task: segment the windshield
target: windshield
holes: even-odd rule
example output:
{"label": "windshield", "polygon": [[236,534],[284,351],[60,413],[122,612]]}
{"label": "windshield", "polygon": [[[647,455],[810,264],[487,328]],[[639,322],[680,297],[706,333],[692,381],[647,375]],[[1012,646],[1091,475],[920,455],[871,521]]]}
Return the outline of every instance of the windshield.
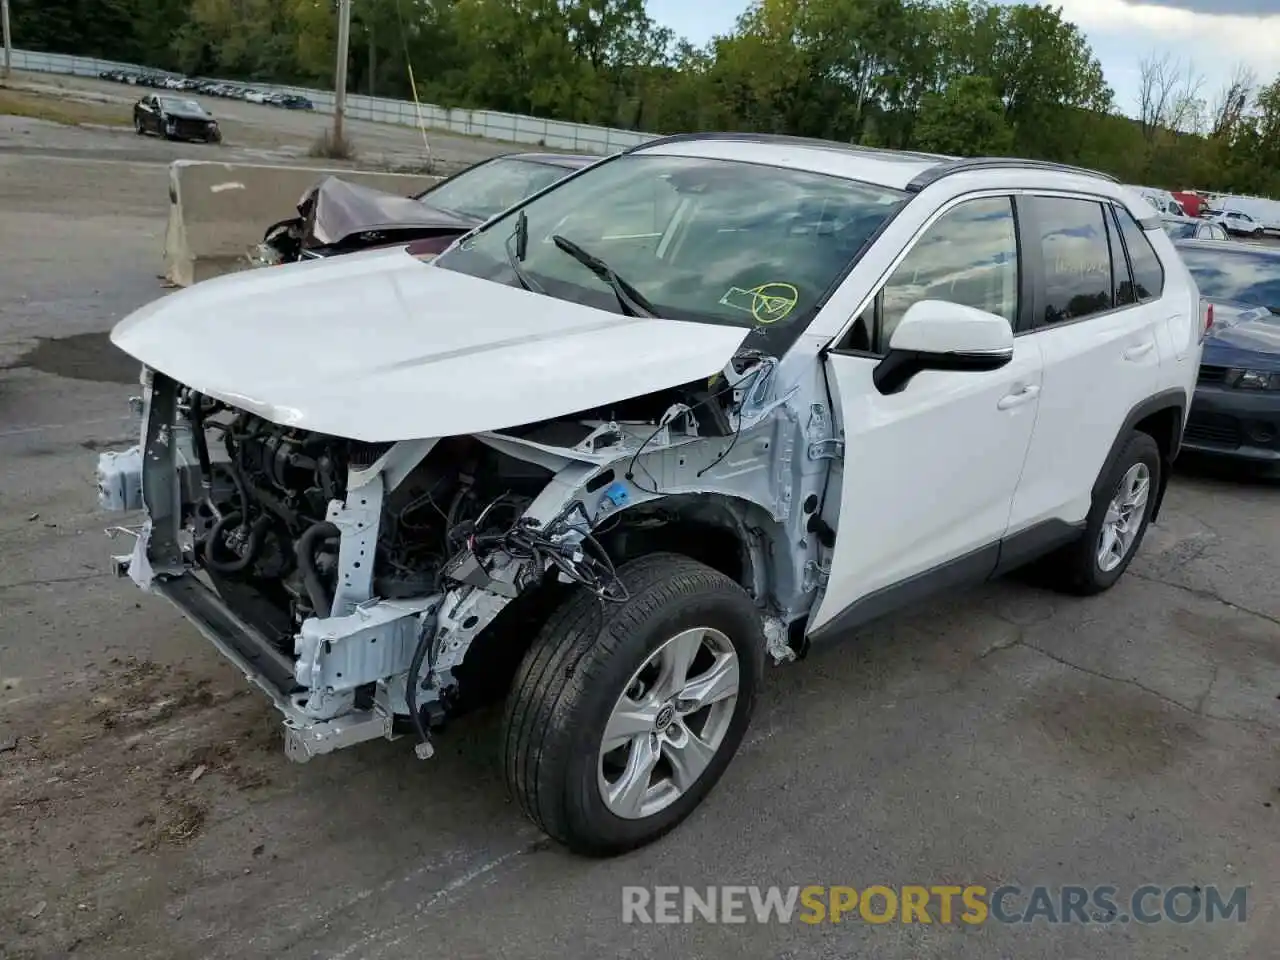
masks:
{"label": "windshield", "polygon": [[1180,252],[1196,280],[1202,296],[1212,299],[1226,300],[1264,307],[1280,312],[1280,256],[1244,251],[1227,251],[1181,248]]}
{"label": "windshield", "polygon": [[[905,193],[833,176],[729,160],[639,154],[623,155],[577,176],[521,208],[527,216],[527,250],[521,273],[549,295],[615,312],[626,312],[612,286],[553,240],[557,236],[604,262],[660,317],[746,327],[753,331],[744,346],[781,356],[879,227],[901,207]],[[436,260],[437,266],[512,285],[520,282],[512,268],[508,242],[520,218],[509,214]]]}
{"label": "windshield", "polygon": [[481,221],[491,218],[572,172],[569,168],[538,161],[510,158],[489,161],[460,174],[416,197],[431,206]]}
{"label": "windshield", "polygon": [[193,113],[202,113],[203,109],[198,103],[192,100],[187,100],[171,98],[165,98],[161,101],[164,107],[171,110]]}

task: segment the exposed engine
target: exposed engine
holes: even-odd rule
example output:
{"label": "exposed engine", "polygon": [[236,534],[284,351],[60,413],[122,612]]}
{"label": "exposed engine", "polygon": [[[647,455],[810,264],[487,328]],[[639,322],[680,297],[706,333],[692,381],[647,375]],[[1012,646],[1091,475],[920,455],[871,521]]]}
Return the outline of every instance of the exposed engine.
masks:
{"label": "exposed engine", "polygon": [[[204,496],[185,519],[193,535],[195,556],[239,613],[276,638],[282,649],[288,649],[297,626],[308,617],[330,615],[338,564],[339,529],[325,519],[329,503],[345,498],[348,469],[371,466],[391,444],[366,444],[279,426],[255,416],[189,393],[183,397],[205,483]],[[471,438],[444,439],[385,500],[374,559],[374,595],[386,599],[426,595],[441,589],[446,563],[468,544],[506,536],[551,475],[545,469],[504,455]],[[216,457],[209,452],[220,436],[222,449]]]}

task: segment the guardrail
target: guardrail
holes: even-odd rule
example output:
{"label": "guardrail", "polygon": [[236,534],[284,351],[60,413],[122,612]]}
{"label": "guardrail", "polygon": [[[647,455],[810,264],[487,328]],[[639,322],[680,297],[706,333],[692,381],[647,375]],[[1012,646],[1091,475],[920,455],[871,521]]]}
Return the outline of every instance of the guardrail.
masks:
{"label": "guardrail", "polygon": [[[540,145],[548,148],[590,153],[609,154],[654,139],[654,135],[608,127],[569,123],[493,111],[453,109],[423,102],[419,121],[419,107],[414,102],[347,94],[346,115],[351,118],[417,128],[420,124],[430,129],[515,143]],[[168,72],[126,63],[66,55],[14,49],[12,64],[15,70],[94,77],[108,69],[174,75]],[[331,115],[334,107],[334,94],[330,91],[227,80],[240,86],[302,95],[311,100],[317,112]]]}

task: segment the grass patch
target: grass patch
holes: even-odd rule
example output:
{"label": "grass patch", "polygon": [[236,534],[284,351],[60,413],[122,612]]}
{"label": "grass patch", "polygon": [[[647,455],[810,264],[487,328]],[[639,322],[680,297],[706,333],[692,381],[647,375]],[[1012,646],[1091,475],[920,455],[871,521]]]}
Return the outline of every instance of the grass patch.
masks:
{"label": "grass patch", "polygon": [[313,142],[309,150],[309,157],[336,160],[355,160],[357,153],[354,142],[349,137],[335,138],[331,127],[326,126]]}
{"label": "grass patch", "polygon": [[6,115],[41,120],[71,126],[89,124],[129,126],[132,122],[132,113],[129,106],[91,103],[52,96],[0,86],[0,116]]}

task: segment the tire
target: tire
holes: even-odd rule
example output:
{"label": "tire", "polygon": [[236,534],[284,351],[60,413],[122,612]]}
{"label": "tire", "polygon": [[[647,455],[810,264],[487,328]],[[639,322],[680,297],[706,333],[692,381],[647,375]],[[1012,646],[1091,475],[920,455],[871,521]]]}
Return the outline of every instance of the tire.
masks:
{"label": "tire", "polygon": [[134,124],[135,134],[138,136],[145,136],[146,130],[144,125],[140,117],[134,116]]}
{"label": "tire", "polygon": [[[1162,461],[1159,447],[1149,434],[1132,432],[1104,481],[1087,517],[1085,530],[1078,540],[1050,559],[1050,584],[1063,591],[1083,596],[1099,594],[1114,585],[1125,571],[1140,547],[1148,526],[1161,482]],[[1109,525],[1112,501],[1125,493],[1121,488],[1131,476],[1131,471],[1141,480],[1145,472],[1146,492],[1140,511],[1133,509],[1125,529],[1133,532],[1117,562],[1112,566],[1104,566],[1102,555],[1104,528]],[[1136,519],[1136,529],[1129,525]]]}
{"label": "tire", "polygon": [[[764,643],[759,613],[743,589],[725,575],[687,557],[661,552],[626,563],[617,571],[630,596],[622,603],[605,603],[583,588],[575,589],[552,614],[523,658],[507,700],[503,728],[503,761],[507,784],[527,815],[546,833],[579,854],[599,857],[616,855],[655,841],[682,822],[712,789],[736,753],[750,720],[763,667]],[[696,712],[669,711],[676,699],[661,700],[665,673],[649,661],[667,665],[663,652],[677,651],[690,635],[700,653],[688,665],[694,679],[709,675],[695,668],[716,651],[715,666],[722,667],[730,650],[737,662],[736,701],[723,699]],[[626,692],[647,702],[655,725],[606,755],[601,749],[606,727]],[[621,762],[657,754],[661,759],[640,782],[649,812],[636,804],[622,817],[623,801],[606,799],[606,791],[616,790],[626,772],[609,782]],[[681,790],[669,757],[711,756],[705,766]],[[706,741],[691,738],[694,731],[717,743],[712,752],[684,751]],[[644,693],[647,676],[653,685]]]}

